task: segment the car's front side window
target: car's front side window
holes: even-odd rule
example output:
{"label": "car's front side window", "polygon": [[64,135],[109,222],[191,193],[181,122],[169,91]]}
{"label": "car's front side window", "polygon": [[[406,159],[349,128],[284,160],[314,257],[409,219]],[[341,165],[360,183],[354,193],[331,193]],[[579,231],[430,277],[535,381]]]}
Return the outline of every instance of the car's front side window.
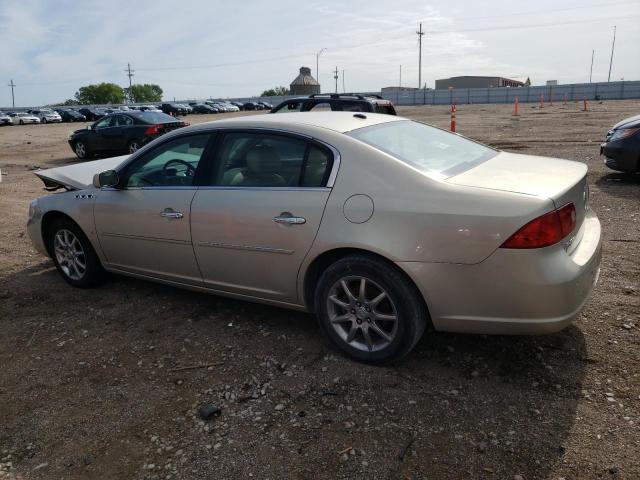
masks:
{"label": "car's front side window", "polygon": [[319,111],[330,111],[332,110],[331,103],[329,102],[320,102],[311,106],[308,110],[316,112]]}
{"label": "car's front side window", "polygon": [[324,185],[332,164],[332,155],[323,148],[302,139],[286,135],[248,132],[226,134],[219,149],[217,165],[211,184],[219,186],[246,187],[319,187]]}
{"label": "car's front side window", "polygon": [[161,145],[137,160],[128,168],[125,177],[125,184],[127,188],[181,186],[193,186],[196,172],[210,138],[210,134],[200,134],[184,137],[180,137],[169,141]]}
{"label": "car's front side window", "polygon": [[102,119],[96,123],[94,128],[96,129],[100,129],[105,128],[110,126],[112,121],[113,117],[107,117]]}
{"label": "car's front side window", "polygon": [[276,111],[275,113],[283,113],[300,112],[302,108],[303,102],[301,101],[291,101],[293,102],[289,102]]}

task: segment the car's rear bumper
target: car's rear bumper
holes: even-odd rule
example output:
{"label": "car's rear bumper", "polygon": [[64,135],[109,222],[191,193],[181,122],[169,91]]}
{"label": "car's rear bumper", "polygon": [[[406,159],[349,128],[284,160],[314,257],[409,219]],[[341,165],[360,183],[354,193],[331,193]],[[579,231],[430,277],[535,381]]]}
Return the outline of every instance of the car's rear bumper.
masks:
{"label": "car's rear bumper", "polygon": [[599,220],[593,212],[589,210],[575,240],[579,244],[566,247],[566,241],[548,248],[525,250],[499,249],[483,262],[473,265],[438,263],[399,262],[399,266],[412,277],[426,300],[435,330],[469,333],[498,334],[536,334],[551,333],[562,329],[573,321],[584,305],[599,276],[601,253],[601,229]]}

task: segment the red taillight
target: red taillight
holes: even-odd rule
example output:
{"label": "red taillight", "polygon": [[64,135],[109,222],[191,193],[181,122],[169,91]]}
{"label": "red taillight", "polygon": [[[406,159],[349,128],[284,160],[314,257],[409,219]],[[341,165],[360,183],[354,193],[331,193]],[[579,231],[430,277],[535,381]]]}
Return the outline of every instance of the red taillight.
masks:
{"label": "red taillight", "polygon": [[557,243],[571,233],[575,227],[576,223],[576,212],[573,203],[569,203],[561,208],[543,215],[531,221],[521,228],[502,244],[501,248],[523,249],[538,248],[546,247]]}
{"label": "red taillight", "polygon": [[156,135],[162,133],[161,130],[163,127],[163,125],[152,125],[145,130],[144,134],[147,135]]}

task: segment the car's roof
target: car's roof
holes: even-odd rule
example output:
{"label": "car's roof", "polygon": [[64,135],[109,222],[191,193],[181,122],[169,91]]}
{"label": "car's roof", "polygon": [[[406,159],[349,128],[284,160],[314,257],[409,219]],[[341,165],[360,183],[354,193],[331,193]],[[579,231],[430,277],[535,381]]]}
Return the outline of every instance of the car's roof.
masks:
{"label": "car's roof", "polygon": [[301,112],[276,114],[252,115],[237,117],[198,124],[188,128],[196,130],[205,129],[215,126],[226,127],[267,127],[279,128],[285,123],[294,128],[296,124],[301,125],[319,127],[343,133],[359,128],[406,119],[392,115],[363,112],[345,112],[331,111],[329,112]]}

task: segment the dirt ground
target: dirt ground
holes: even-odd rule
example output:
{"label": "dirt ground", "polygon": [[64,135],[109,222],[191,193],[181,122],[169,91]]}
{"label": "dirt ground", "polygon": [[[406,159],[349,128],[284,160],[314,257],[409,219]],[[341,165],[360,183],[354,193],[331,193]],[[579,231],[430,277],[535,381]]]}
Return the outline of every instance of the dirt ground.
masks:
{"label": "dirt ground", "polygon": [[[640,479],[640,235],[640,178],[608,171],[599,157],[599,143],[613,123],[640,111],[640,101],[591,103],[586,113],[580,104],[546,106],[521,105],[521,117],[514,121],[509,105],[460,105],[457,112],[458,132],[505,150],[584,161],[590,167],[591,204],[603,224],[604,248],[600,281],[574,326],[554,335],[533,337],[495,337],[429,333],[400,365],[385,368],[362,365],[340,355],[322,343],[314,318],[310,315],[181,290],[118,276],[99,288],[84,291],[70,287],[56,274],[52,262],[33,251],[25,231],[28,202],[46,192],[29,169],[67,164],[75,161],[65,139],[77,124],[1,127],[0,132],[0,397],[0,479],[354,479]],[[399,113],[447,128],[450,119],[446,106],[400,108]],[[221,414],[205,423],[198,416],[198,408],[206,403],[221,407]],[[192,123],[220,117],[190,116]]]}

